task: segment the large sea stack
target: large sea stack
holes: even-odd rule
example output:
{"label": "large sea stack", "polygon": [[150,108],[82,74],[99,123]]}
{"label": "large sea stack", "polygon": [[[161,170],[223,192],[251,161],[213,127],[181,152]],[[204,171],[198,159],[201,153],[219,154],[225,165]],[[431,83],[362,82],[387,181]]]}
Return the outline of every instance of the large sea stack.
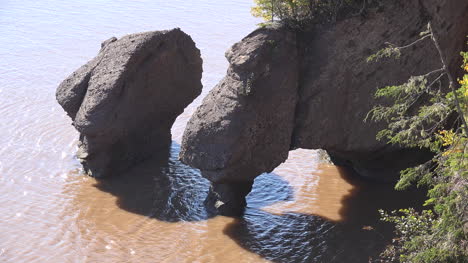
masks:
{"label": "large sea stack", "polygon": [[86,172],[95,177],[104,177],[121,172],[141,161],[156,155],[166,155],[171,142],[171,127],[177,116],[181,114],[186,106],[194,100],[201,92],[202,61],[199,51],[190,37],[179,29],[164,31],[155,31],[128,35],[118,39],[112,38],[102,43],[100,52],[96,57],[81,67],[61,83],[56,92],[57,100],[73,121],[73,125],[80,132],[78,156]]}

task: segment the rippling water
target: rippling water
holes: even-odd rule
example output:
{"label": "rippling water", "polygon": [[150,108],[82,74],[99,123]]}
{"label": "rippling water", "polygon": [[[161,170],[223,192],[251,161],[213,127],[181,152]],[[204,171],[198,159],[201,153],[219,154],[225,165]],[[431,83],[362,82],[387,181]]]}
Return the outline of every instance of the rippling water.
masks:
{"label": "rippling water", "polygon": [[[337,167],[320,164],[316,151],[298,150],[291,152],[289,160],[272,173],[259,176],[248,198],[248,207],[244,218],[208,217],[202,205],[209,185],[197,171],[182,164],[177,160],[180,140],[185,124],[203,96],[196,100],[177,120],[173,128],[173,144],[168,164],[160,166],[148,162],[120,177],[102,181],[84,176],[75,157],[77,137],[69,119],[54,100],[55,87],[70,73],[97,54],[102,40],[136,32],[180,27],[194,39],[201,51],[204,62],[204,94],[221,79],[228,67],[223,53],[231,45],[253,30],[259,21],[249,15],[251,0],[216,1],[212,0],[187,1],[111,0],[60,1],[56,0],[1,0],[0,8],[0,262],[285,262],[367,262],[368,256],[377,254],[388,237],[389,228],[378,224],[375,209],[379,207],[396,207],[409,198],[404,194],[397,195],[387,186],[361,182],[351,178]],[[372,225],[376,230],[365,230],[364,226]]]}

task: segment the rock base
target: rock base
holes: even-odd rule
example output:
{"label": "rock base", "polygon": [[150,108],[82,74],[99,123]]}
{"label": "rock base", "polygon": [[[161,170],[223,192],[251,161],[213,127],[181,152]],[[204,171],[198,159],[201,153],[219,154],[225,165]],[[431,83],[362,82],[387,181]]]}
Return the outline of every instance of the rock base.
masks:
{"label": "rock base", "polygon": [[238,217],[243,215],[247,204],[246,197],[252,189],[253,181],[249,181],[245,182],[227,183],[222,184],[212,183],[207,197],[205,201],[205,206],[209,214]]}

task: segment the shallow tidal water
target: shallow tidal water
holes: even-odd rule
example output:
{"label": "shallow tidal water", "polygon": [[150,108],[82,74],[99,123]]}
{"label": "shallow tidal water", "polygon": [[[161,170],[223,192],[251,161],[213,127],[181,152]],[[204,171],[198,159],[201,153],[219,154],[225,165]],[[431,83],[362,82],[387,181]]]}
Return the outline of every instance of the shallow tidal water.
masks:
{"label": "shallow tidal water", "polygon": [[[251,0],[216,1],[212,0],[183,1],[139,0],[92,0],[70,1],[48,0],[0,0],[0,262],[279,262],[367,262],[369,257],[378,254],[390,237],[391,228],[378,222],[376,209],[404,207],[418,201],[412,193],[395,193],[390,186],[365,182],[349,175],[341,168],[321,163],[316,151],[299,149],[291,152],[288,161],[269,174],[264,174],[256,179],[253,190],[248,197],[248,206],[244,217],[235,219],[221,216],[209,217],[202,206],[210,184],[196,170],[182,164],[177,159],[180,140],[186,123],[203,96],[223,77],[227,68],[224,52],[233,44],[253,30],[260,21],[250,15]],[[97,180],[84,175],[75,157],[78,135],[71,125],[71,121],[55,101],[55,89],[64,78],[97,54],[101,42],[111,37],[144,31],[168,29],[178,27],[193,37],[204,59],[203,93],[174,123],[171,154],[167,164],[159,165],[147,162],[121,176],[105,180]]]}

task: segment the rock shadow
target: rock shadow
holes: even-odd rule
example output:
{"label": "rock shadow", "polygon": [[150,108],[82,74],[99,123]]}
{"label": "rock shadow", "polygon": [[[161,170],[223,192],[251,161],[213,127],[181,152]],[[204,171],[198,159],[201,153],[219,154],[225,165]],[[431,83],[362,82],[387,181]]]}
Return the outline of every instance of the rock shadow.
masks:
{"label": "rock shadow", "polygon": [[[217,215],[207,211],[204,202],[208,194],[210,183],[207,179],[203,178],[199,170],[189,167],[178,160],[180,145],[172,141],[171,147],[164,158],[155,158],[144,162],[127,172],[117,176],[111,176],[107,178],[97,179],[96,187],[100,190],[111,194],[117,197],[117,206],[129,212],[146,216],[167,222],[192,221],[206,220]],[[261,176],[255,181],[254,188],[251,194],[256,195],[255,200],[262,200],[257,205],[262,206],[280,201],[291,200],[293,195],[292,189],[286,181],[274,174],[268,174],[268,176]]]}
{"label": "rock shadow", "polygon": [[353,171],[343,167],[338,167],[340,176],[353,187],[349,194],[342,199],[342,207],[339,212],[344,221],[348,223],[355,223],[371,225],[375,220],[379,218],[378,209],[393,210],[401,208],[412,207],[418,210],[422,209],[422,204],[426,198],[425,190],[421,189],[412,188],[405,191],[396,191],[394,188],[394,183],[373,181],[367,179],[360,176]]}
{"label": "rock shadow", "polygon": [[240,246],[273,262],[283,263],[304,262],[337,262],[341,263],[368,262],[372,258],[376,258],[384,249],[387,244],[391,241],[393,229],[391,225],[379,221],[378,209],[395,209],[410,206],[419,206],[425,195],[416,191],[396,192],[390,184],[381,184],[373,182],[368,182],[360,178],[350,175],[344,169],[340,169],[340,175],[355,187],[347,195],[342,198],[342,207],[339,212],[344,220],[336,222],[317,215],[298,213],[271,214],[256,207],[247,206],[245,217],[237,219],[226,227],[223,232],[237,242]]}

